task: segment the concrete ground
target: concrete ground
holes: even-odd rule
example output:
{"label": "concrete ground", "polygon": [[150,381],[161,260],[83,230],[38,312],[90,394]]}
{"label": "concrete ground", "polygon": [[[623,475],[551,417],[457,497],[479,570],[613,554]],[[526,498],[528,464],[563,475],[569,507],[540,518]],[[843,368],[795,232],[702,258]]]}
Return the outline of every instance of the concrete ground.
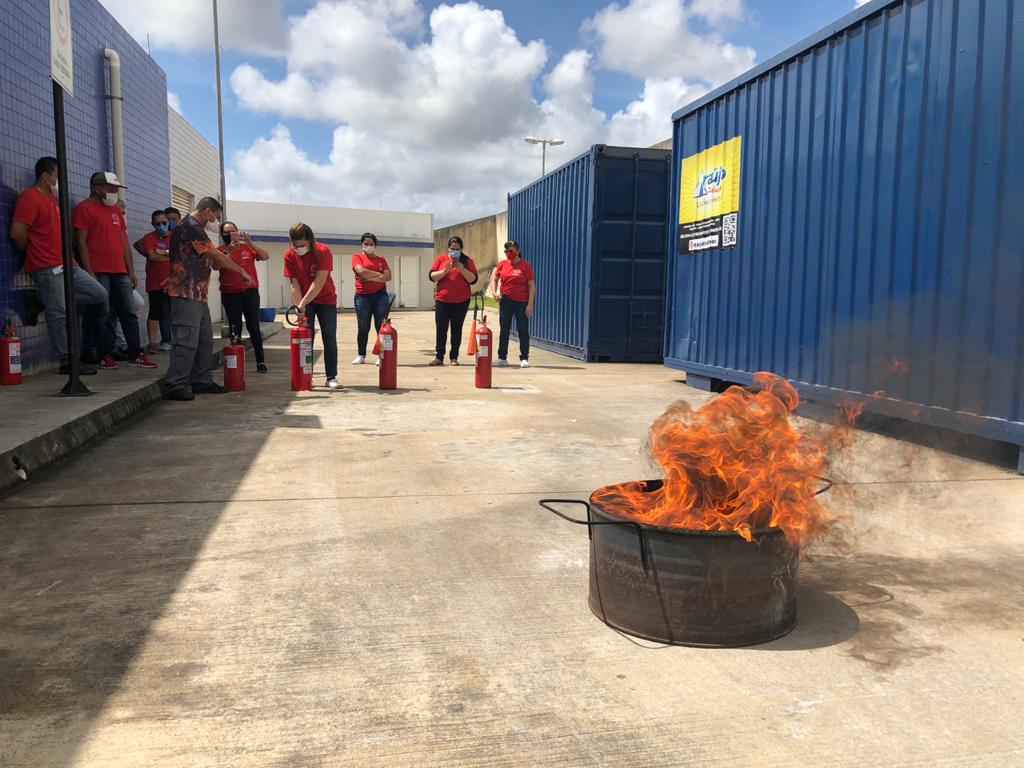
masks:
{"label": "concrete ground", "polygon": [[792,635],[767,645],[734,651],[664,647],[620,636],[587,610],[587,534],[536,507],[542,496],[584,497],[598,485],[652,475],[641,450],[649,422],[674,398],[700,403],[709,396],[680,384],[680,374],[655,365],[587,365],[538,351],[532,370],[496,370],[494,390],[474,390],[472,367],[427,368],[433,325],[428,314],[401,314],[399,391],[379,393],[375,367],[353,367],[352,317],[341,319],[343,392],[289,393],[284,333],[272,340],[271,374],[251,377],[247,393],[159,404],[122,431],[0,501],[0,766],[907,766],[1024,764],[1024,481],[1014,471],[864,433],[833,473],[840,481],[829,501],[847,517],[849,553],[820,547],[801,567],[800,620]]}

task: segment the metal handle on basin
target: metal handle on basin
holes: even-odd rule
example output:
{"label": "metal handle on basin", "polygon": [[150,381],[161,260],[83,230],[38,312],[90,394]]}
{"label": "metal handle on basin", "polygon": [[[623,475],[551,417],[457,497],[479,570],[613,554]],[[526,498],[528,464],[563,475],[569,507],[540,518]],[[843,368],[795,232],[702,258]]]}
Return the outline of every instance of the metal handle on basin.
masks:
{"label": "metal handle on basin", "polygon": [[[645,538],[642,526],[638,523],[627,521],[598,521],[592,520],[591,508],[588,502],[575,499],[542,499],[538,503],[541,507],[563,519],[575,524],[588,526],[588,539],[592,539],[592,527],[599,525],[621,525],[634,527],[637,533],[642,567],[646,576],[648,572],[648,559],[645,544]],[[587,511],[587,520],[576,519],[565,514],[552,507],[551,504],[575,504],[584,506]]]}

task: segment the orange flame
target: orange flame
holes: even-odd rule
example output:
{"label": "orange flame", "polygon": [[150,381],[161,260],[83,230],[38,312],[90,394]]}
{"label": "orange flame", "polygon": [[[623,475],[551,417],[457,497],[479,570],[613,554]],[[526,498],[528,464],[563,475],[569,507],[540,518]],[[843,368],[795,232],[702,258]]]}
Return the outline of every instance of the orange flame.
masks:
{"label": "orange flame", "polygon": [[592,499],[608,512],[649,524],[696,530],[733,531],[750,541],[754,530],[780,527],[790,541],[796,543],[820,537],[835,519],[816,498],[826,464],[826,442],[796,430],[788,416],[798,405],[798,393],[785,379],[763,371],[753,377],[760,390],[734,386],[694,411],[685,401],[674,404],[653,423],[650,432],[650,453],[665,472],[662,488],[648,492],[643,483],[627,483],[599,489]]}

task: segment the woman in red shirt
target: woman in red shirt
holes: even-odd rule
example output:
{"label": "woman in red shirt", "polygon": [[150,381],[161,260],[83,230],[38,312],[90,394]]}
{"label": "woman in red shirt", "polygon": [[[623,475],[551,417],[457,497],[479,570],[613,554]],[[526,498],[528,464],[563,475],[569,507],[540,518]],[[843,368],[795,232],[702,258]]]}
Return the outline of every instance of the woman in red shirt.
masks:
{"label": "woman in red shirt", "polygon": [[520,356],[520,368],[529,368],[529,319],[532,315],[536,290],[534,273],[530,264],[520,257],[519,243],[511,239],[505,243],[504,249],[506,258],[499,262],[493,274],[491,284],[491,293],[500,299],[499,317],[500,325],[498,356],[493,365],[498,367],[507,366],[507,355],[512,322],[514,317],[519,338]]}
{"label": "woman in red shirt", "polygon": [[354,303],[357,320],[357,357],[351,362],[355,365],[363,364],[365,360],[371,317],[378,334],[388,311],[389,299],[385,284],[393,278],[389,266],[385,259],[375,253],[378,241],[374,234],[367,232],[361,236],[362,252],[352,255],[351,264],[355,277],[355,290]]}
{"label": "woman in red shirt", "polygon": [[463,326],[470,302],[471,286],[477,282],[478,276],[476,266],[472,259],[462,252],[463,242],[459,236],[452,236],[448,242],[448,252],[437,255],[430,269],[429,278],[435,285],[435,314],[436,336],[435,359],[430,362],[430,367],[443,365],[449,325],[451,330],[450,360],[452,365],[459,365],[458,358]]}
{"label": "woman in red shirt", "polygon": [[[172,331],[169,302],[164,289],[164,284],[170,275],[169,252],[170,236],[168,218],[163,209],[157,209],[151,213],[151,223],[153,230],[142,237],[133,244],[134,249],[146,258],[145,271],[146,275],[145,286],[149,299],[148,323],[147,328],[149,342],[147,352],[151,354],[161,351],[172,351]],[[160,338],[159,347],[156,341],[158,334]]]}
{"label": "woman in red shirt", "polygon": [[233,334],[240,338],[243,315],[252,344],[258,372],[267,373],[260,323],[260,298],[256,262],[269,260],[269,254],[262,248],[254,244],[247,232],[240,232],[234,222],[226,221],[221,226],[222,245],[217,249],[227,255],[249,275],[252,281],[251,285],[247,285],[240,275],[225,269],[220,272],[220,288],[223,307]]}
{"label": "woman in red shirt", "polygon": [[299,310],[305,313],[308,325],[315,340],[315,329],[314,320],[318,321],[323,336],[324,360],[328,388],[338,390],[341,386],[337,378],[337,293],[330,274],[333,268],[333,256],[327,246],[316,242],[312,229],[305,223],[296,223],[289,230],[291,247],[284,252],[284,276],[290,280],[292,301]]}

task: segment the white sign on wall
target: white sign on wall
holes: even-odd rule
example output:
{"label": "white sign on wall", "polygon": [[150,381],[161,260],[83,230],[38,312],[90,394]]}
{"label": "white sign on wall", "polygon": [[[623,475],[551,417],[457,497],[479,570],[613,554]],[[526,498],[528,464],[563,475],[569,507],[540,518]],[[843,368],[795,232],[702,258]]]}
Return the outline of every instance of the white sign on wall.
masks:
{"label": "white sign on wall", "polygon": [[73,65],[70,10],[69,5],[70,0],[50,0],[51,73],[52,79],[60,85],[68,94],[73,95]]}

